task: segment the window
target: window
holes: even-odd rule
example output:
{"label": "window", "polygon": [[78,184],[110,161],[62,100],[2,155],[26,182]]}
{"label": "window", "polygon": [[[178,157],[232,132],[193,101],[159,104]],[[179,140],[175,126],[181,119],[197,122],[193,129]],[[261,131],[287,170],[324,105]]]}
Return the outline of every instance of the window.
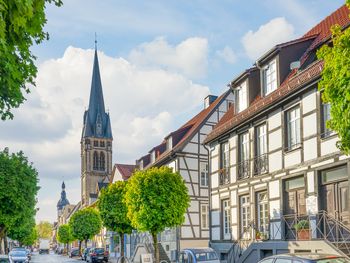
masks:
{"label": "window", "polygon": [[245,80],[240,86],[236,88],[236,95],[237,107],[237,111],[240,112],[246,109],[248,105],[247,88],[246,82]]}
{"label": "window", "polygon": [[256,194],[257,200],[257,230],[260,234],[260,238],[263,239],[268,237],[269,222],[268,209],[268,203],[267,192],[263,191],[265,192],[260,192]]}
{"label": "window", "polygon": [[263,90],[264,96],[265,96],[277,89],[277,77],[276,64],[276,60],[272,60],[263,70]]}
{"label": "window", "polygon": [[100,141],[100,147],[105,147],[105,142],[104,141]]}
{"label": "window", "polygon": [[101,168],[98,170],[104,171],[105,169],[105,155],[102,151],[100,154],[100,164],[99,168]]}
{"label": "window", "polygon": [[172,148],[172,137],[170,136],[166,141],[166,148],[167,150],[171,150]]}
{"label": "window", "polygon": [[335,181],[344,180],[348,177],[347,166],[341,166],[343,167],[339,167],[321,172],[322,183],[327,183]]}
{"label": "window", "polygon": [[222,203],[222,213],[223,225],[222,223],[223,229],[223,239],[231,239],[231,231],[230,226],[231,222],[230,215],[230,204],[229,200],[223,200]]}
{"label": "window", "polygon": [[93,170],[98,170],[99,166],[98,153],[95,151],[93,154]]}
{"label": "window", "polygon": [[289,150],[299,147],[301,142],[300,133],[300,107],[298,106],[291,109],[286,112],[286,126],[287,130],[286,145],[286,149]]}
{"label": "window", "polygon": [[240,197],[240,222],[241,238],[246,239],[250,238],[250,231],[251,233],[250,224],[250,199],[249,195],[245,195]]}
{"label": "window", "polygon": [[208,185],[208,163],[205,163],[201,162],[200,165],[200,185],[203,187],[207,187]]}
{"label": "window", "polygon": [[98,141],[95,140],[94,143],[94,147],[98,147]]}
{"label": "window", "polygon": [[330,120],[331,117],[330,114],[331,105],[328,103],[322,103],[321,108],[321,113],[322,117],[321,124],[321,137],[324,138],[328,137],[334,134],[334,133],[331,129],[327,128],[327,121]]}
{"label": "window", "polygon": [[151,158],[151,163],[154,163],[155,161],[155,151],[152,151],[151,153],[150,160]]}
{"label": "window", "polygon": [[142,170],[143,170],[143,161],[142,159],[139,163],[139,169]]}
{"label": "window", "polygon": [[249,177],[250,172],[249,159],[250,154],[249,149],[249,133],[248,131],[239,135],[239,149],[238,147],[239,152],[239,156],[238,173],[238,178],[241,179]]}
{"label": "window", "polygon": [[227,142],[223,143],[222,142],[220,149],[221,153],[220,154],[220,184],[225,184],[229,183],[229,143]]}
{"label": "window", "polygon": [[201,225],[202,229],[209,229],[209,208],[208,204],[201,204]]}
{"label": "window", "polygon": [[268,161],[266,153],[267,153],[267,140],[266,125],[265,123],[255,128],[255,150],[254,169],[254,173],[257,175],[264,173],[268,171]]}

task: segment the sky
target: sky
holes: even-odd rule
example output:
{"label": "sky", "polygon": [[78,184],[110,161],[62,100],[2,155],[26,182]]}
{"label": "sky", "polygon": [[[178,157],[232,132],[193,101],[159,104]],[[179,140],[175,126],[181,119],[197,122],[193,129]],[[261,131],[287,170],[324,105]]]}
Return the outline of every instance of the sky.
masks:
{"label": "sky", "polygon": [[251,0],[247,1],[229,0],[211,1],[207,0],[139,1],[106,0],[102,1],[82,0],[64,0],[63,7],[47,6],[47,24],[44,29],[49,32],[51,39],[31,49],[37,57],[38,72],[35,86],[22,106],[14,111],[14,119],[0,123],[0,150],[8,146],[11,152],[23,150],[39,173],[39,185],[37,221],[46,220],[53,222],[57,217],[56,204],[60,197],[62,179],[66,184],[67,197],[71,204],[76,204],[80,199],[80,141],[84,111],[88,106],[93,60],[95,31],[97,36],[97,44],[105,103],[110,114],[113,134],[113,162],[134,164],[135,160],[146,154],[152,147],[160,143],[165,136],[191,118],[203,108],[203,100],[208,94],[219,95],[227,89],[227,83],[250,66],[261,56],[276,44],[300,37],[320,21],[343,4],[344,0]]}

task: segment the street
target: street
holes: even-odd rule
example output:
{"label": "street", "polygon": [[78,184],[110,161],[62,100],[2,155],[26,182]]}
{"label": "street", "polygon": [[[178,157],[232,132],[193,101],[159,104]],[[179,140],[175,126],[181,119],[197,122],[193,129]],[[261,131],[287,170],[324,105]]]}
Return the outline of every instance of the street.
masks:
{"label": "street", "polygon": [[52,253],[48,254],[44,254],[40,255],[36,253],[33,253],[31,263],[62,263],[60,262],[69,263],[78,262],[82,262],[79,258],[73,259],[66,257],[68,256],[63,256]]}

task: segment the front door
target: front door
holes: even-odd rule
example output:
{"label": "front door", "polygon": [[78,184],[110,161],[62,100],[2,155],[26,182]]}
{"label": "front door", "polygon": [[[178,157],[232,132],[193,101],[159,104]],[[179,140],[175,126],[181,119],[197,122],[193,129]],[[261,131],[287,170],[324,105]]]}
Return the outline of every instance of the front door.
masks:
{"label": "front door", "polygon": [[321,209],[327,212],[328,215],[333,218],[340,221],[347,226],[350,227],[349,199],[349,183],[347,174],[347,170],[346,166],[345,166],[334,169],[321,172],[321,178],[320,201]]}
{"label": "front door", "polygon": [[285,181],[284,188],[284,200],[285,200],[284,204],[285,234],[285,238],[288,240],[292,240],[296,239],[296,232],[294,227],[299,221],[303,219],[303,216],[307,217],[306,213],[305,183],[303,175],[302,177],[298,177],[290,179]]}

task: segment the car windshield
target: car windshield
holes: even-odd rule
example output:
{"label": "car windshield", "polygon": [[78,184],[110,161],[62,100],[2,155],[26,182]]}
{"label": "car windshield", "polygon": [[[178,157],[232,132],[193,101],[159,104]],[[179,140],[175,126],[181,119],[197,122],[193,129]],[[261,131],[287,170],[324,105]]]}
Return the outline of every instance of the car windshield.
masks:
{"label": "car windshield", "polygon": [[328,259],[324,259],[318,260],[315,262],[320,263],[350,263],[350,260],[346,258],[330,258]]}
{"label": "car windshield", "polygon": [[24,251],[19,250],[17,251],[13,251],[11,254],[12,257],[26,257],[26,252]]}
{"label": "car windshield", "polygon": [[11,250],[13,251],[25,251],[26,249],[22,247],[16,247]]}
{"label": "car windshield", "polygon": [[215,252],[200,252],[195,254],[197,262],[198,261],[202,261],[217,260],[218,258]]}
{"label": "car windshield", "polygon": [[95,252],[98,253],[104,253],[104,248],[95,248]]}

